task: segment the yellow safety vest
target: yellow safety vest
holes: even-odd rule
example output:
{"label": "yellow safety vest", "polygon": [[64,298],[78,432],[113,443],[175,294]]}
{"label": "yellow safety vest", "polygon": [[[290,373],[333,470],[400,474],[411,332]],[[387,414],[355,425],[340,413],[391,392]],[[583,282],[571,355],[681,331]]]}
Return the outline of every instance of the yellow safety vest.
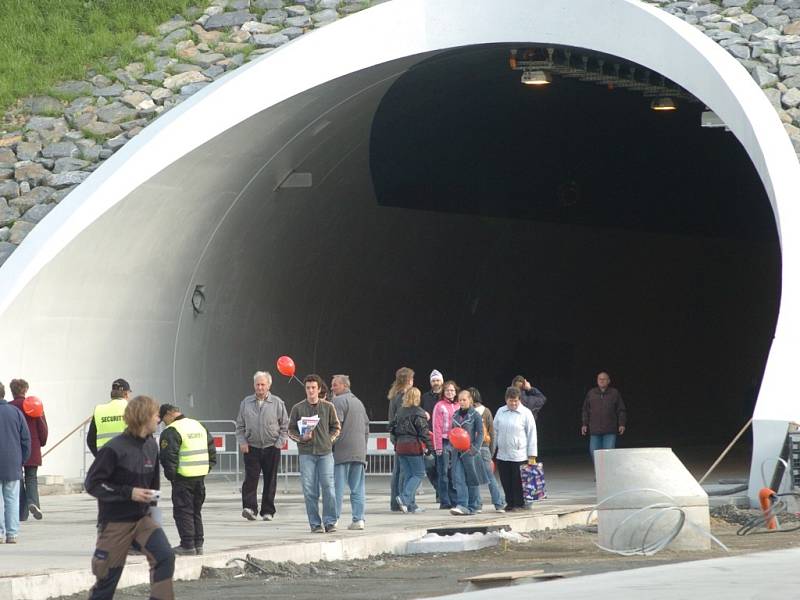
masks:
{"label": "yellow safety vest", "polygon": [[124,412],[127,405],[127,401],[123,399],[114,399],[104,404],[97,405],[94,411],[94,421],[96,428],[96,444],[98,451],[109,441],[124,431],[126,427],[124,420]]}
{"label": "yellow safety vest", "polygon": [[181,436],[177,474],[186,477],[206,476],[209,471],[209,458],[207,438],[207,431],[203,425],[196,420],[185,417],[174,421],[169,427],[174,428]]}

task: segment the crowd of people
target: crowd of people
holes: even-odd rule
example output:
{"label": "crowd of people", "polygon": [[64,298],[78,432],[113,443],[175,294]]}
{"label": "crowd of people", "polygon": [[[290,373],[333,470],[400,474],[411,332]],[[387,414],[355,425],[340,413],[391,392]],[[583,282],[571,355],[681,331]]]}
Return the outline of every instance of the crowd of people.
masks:
{"label": "crowd of people", "polygon": [[[202,555],[204,543],[202,509],[206,494],[204,480],[217,461],[214,439],[202,423],[184,415],[178,407],[143,396],[131,397],[131,387],[125,379],[113,381],[109,401],[96,406],[88,429],[87,446],[95,458],[85,478],[85,490],[98,499],[98,537],[91,568],[97,580],[89,595],[92,600],[112,599],[128,553],[144,554],[151,566],[151,597],[161,600],[173,599],[172,584],[175,555]],[[483,509],[481,486],[487,486],[492,505],[497,512],[525,510],[521,467],[538,463],[537,414],[547,402],[545,395],[522,376],[516,376],[505,392],[505,404],[493,415],[474,386],[463,389],[434,369],[430,375],[430,389],[424,393],[414,385],[414,371],[406,367],[398,369],[388,393],[388,427],[396,457],[390,485],[390,509],[404,513],[423,513],[415,498],[426,475],[434,487],[439,508],[458,516],[479,514]],[[348,375],[333,375],[329,388],[318,374],[303,378],[305,397],[288,411],[282,399],[271,393],[272,376],[261,370],[253,376],[254,393],[241,400],[235,431],[244,460],[245,476],[241,491],[243,519],[272,521],[276,514],[275,498],[281,453],[290,438],[296,443],[301,485],[309,527],[314,534],[335,532],[342,515],[345,494],[349,495],[351,519],[348,530],[365,529],[365,481],[370,423],[365,406],[352,391]],[[48,430],[45,415],[31,416],[24,408],[29,384],[17,378],[10,385],[15,400],[6,403],[4,386],[0,383],[0,543],[17,543],[19,520],[44,518],[38,495],[37,470],[42,462],[41,447],[47,443]],[[625,433],[626,409],[618,390],[611,387],[607,372],[597,376],[598,385],[587,393],[583,404],[581,434],[590,436],[590,452],[615,446],[616,436]],[[181,540],[179,546],[171,547],[162,528],[158,507],[161,469],[172,486],[173,517]],[[460,430],[462,442],[453,442],[454,430]],[[260,504],[256,491],[263,476]]]}

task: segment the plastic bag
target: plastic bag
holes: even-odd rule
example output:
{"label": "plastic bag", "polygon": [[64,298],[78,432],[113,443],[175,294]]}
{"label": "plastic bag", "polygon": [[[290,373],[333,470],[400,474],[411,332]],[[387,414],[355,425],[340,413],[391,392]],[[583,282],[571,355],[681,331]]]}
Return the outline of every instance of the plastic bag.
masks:
{"label": "plastic bag", "polygon": [[526,464],[520,466],[524,502],[529,503],[546,498],[546,487],[543,469],[543,463],[538,463],[534,465]]}

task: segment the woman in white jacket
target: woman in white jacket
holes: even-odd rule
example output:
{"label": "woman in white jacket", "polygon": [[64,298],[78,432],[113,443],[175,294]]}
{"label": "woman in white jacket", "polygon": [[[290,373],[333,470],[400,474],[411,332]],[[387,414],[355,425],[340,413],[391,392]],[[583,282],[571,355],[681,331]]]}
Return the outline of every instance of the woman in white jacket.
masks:
{"label": "woman in white jacket", "polygon": [[515,387],[508,387],[505,394],[506,405],[498,409],[493,421],[495,436],[497,468],[507,503],[506,511],[525,510],[520,469],[526,463],[535,464],[538,453],[537,446],[537,433],[535,420],[531,411],[521,404],[520,391]]}

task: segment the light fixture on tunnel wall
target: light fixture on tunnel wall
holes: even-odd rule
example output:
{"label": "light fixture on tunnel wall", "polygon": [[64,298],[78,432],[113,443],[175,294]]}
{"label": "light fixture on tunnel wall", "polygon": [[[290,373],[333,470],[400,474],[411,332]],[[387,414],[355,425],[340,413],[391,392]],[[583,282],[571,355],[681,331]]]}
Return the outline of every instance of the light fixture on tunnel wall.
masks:
{"label": "light fixture on tunnel wall", "polygon": [[308,172],[303,172],[291,171],[281,180],[275,188],[275,191],[279,190],[295,188],[310,188],[313,184],[313,180],[312,173]]}
{"label": "light fixture on tunnel wall", "polygon": [[204,306],[206,298],[204,291],[205,285],[196,285],[193,293],[191,299],[191,303],[194,315],[196,316],[204,312]]}
{"label": "light fixture on tunnel wall", "polygon": [[655,111],[674,111],[678,109],[674,101],[671,97],[660,97],[652,100],[651,105],[651,109]]}
{"label": "light fixture on tunnel wall", "polygon": [[552,78],[548,72],[541,70],[535,70],[531,71],[523,71],[521,78],[521,82],[526,85],[533,86],[544,86],[549,84],[552,82]]}

